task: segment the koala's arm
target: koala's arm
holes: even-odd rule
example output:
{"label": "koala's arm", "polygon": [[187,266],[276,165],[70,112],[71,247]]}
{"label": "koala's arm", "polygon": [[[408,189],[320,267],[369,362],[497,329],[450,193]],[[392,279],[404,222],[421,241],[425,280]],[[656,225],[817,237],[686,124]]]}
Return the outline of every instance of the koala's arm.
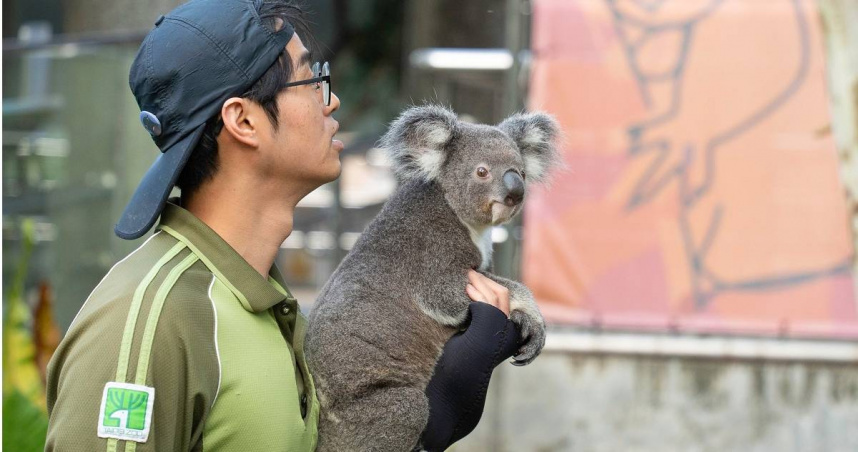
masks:
{"label": "koala's arm", "polygon": [[[420,279],[427,282],[428,286],[416,288],[418,305],[423,312],[441,324],[459,329],[463,326],[468,318],[469,306],[471,301],[465,290],[468,283],[467,274],[463,272],[455,275],[446,274],[442,272],[434,272],[429,269],[423,269],[423,275]],[[456,281],[453,283],[443,283],[439,281]]]}
{"label": "koala's arm", "polygon": [[517,350],[519,333],[515,324],[499,309],[487,303],[471,302],[469,306],[470,324],[466,330],[453,336],[445,346],[426,390],[430,411],[428,423],[421,440],[423,449],[431,451],[442,451],[471,432],[479,422],[483,411],[489,381],[494,368],[509,357]]}
{"label": "koala's arm", "polygon": [[545,342],[545,324],[544,319],[536,304],[535,300],[531,292],[524,284],[491,274],[485,275],[508,289],[510,298],[510,318],[520,329],[522,346],[516,355],[513,365],[527,365],[540,354]]}

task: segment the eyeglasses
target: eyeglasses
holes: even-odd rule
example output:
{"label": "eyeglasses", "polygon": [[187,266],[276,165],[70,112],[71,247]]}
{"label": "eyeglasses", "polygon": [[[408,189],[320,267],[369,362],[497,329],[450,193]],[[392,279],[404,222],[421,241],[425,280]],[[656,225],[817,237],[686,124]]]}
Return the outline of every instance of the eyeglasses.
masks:
{"label": "eyeglasses", "polygon": [[326,106],[330,106],[331,98],[331,81],[330,66],[328,62],[321,63],[317,62],[311,66],[311,70],[315,78],[292,82],[283,85],[284,88],[294,86],[317,83],[320,83],[323,91],[323,99]]}

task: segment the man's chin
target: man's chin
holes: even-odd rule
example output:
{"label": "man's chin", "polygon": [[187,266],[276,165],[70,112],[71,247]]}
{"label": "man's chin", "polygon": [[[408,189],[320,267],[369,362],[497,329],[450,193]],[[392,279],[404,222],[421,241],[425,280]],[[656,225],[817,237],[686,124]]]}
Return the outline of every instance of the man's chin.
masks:
{"label": "man's chin", "polygon": [[338,159],[337,163],[336,170],[332,170],[330,174],[326,175],[327,176],[325,179],[325,183],[329,183],[334,181],[338,179],[342,174],[342,166],[341,161],[340,163]]}
{"label": "man's chin", "polygon": [[336,166],[330,165],[324,168],[324,171],[317,171],[312,174],[308,174],[305,180],[312,183],[317,188],[334,181],[341,177],[342,167],[338,161]]}

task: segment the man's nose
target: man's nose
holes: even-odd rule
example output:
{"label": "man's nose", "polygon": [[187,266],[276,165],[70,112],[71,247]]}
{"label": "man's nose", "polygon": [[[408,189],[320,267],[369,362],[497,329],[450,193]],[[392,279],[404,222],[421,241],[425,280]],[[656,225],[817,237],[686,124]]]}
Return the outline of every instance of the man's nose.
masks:
{"label": "man's nose", "polygon": [[330,114],[337,110],[340,106],[340,101],[338,97],[335,93],[331,92],[331,99],[330,106],[328,106],[328,109],[327,114]]}
{"label": "man's nose", "polygon": [[505,205],[512,207],[521,203],[524,197],[524,182],[521,176],[514,170],[509,170],[504,174],[503,179],[504,186],[507,190],[507,194],[504,200]]}

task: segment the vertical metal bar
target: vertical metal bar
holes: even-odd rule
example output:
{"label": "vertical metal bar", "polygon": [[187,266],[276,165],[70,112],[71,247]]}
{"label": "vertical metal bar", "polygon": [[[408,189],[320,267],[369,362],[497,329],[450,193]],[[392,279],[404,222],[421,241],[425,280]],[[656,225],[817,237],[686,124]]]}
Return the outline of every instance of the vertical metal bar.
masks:
{"label": "vertical metal bar", "polygon": [[[24,55],[24,75],[21,80],[22,85],[21,98],[30,101],[42,101],[48,97],[50,78],[51,57],[42,52],[31,52]],[[20,42],[30,45],[45,44],[51,41],[53,35],[50,23],[43,21],[25,22],[19,29],[18,34]]]}
{"label": "vertical metal bar", "polygon": [[[341,177],[332,182],[331,188],[333,193],[333,205],[331,211],[331,231],[334,241],[333,246],[328,255],[330,259],[328,269],[332,274],[345,255],[345,251],[342,246],[341,242],[341,238],[344,232],[343,215],[344,217],[344,208],[342,204],[342,188]],[[324,281],[328,279],[331,275],[325,275]]]}
{"label": "vertical metal bar", "polygon": [[513,57],[513,62],[512,66],[506,73],[504,77],[504,115],[507,116],[521,109],[522,107],[522,98],[519,87],[518,81],[518,77],[521,67],[521,62],[519,58],[522,48],[522,38],[521,40],[522,27],[521,0],[506,0],[505,17],[505,46]]}
{"label": "vertical metal bar", "polygon": [[[506,0],[505,11],[505,46],[512,56],[512,66],[504,75],[503,113],[502,117],[506,117],[522,109],[522,97],[518,81],[521,68],[521,62],[519,58],[522,48],[522,25],[521,0]],[[505,378],[502,364],[493,375],[493,397],[496,403],[491,422],[493,432],[489,435],[491,446],[491,450],[501,452],[506,442],[506,431],[503,427],[503,415],[505,411],[504,388]],[[516,258],[518,254],[515,250],[520,246],[513,232],[521,225],[520,215],[512,222],[504,227],[508,230],[507,240],[499,245],[498,249],[500,256],[498,274],[517,279],[519,263]]]}
{"label": "vertical metal bar", "polygon": [[[505,32],[505,47],[513,57],[511,68],[504,75],[503,108],[502,117],[506,117],[524,108],[522,88],[520,81],[520,75],[522,64],[520,57],[523,46],[523,27],[522,0],[506,0],[505,17],[506,21]],[[521,215],[505,226],[508,239],[504,242],[498,245],[495,271],[500,275],[514,279],[518,279],[520,275],[519,268],[520,264],[519,259],[520,243],[518,239],[522,222]]]}

